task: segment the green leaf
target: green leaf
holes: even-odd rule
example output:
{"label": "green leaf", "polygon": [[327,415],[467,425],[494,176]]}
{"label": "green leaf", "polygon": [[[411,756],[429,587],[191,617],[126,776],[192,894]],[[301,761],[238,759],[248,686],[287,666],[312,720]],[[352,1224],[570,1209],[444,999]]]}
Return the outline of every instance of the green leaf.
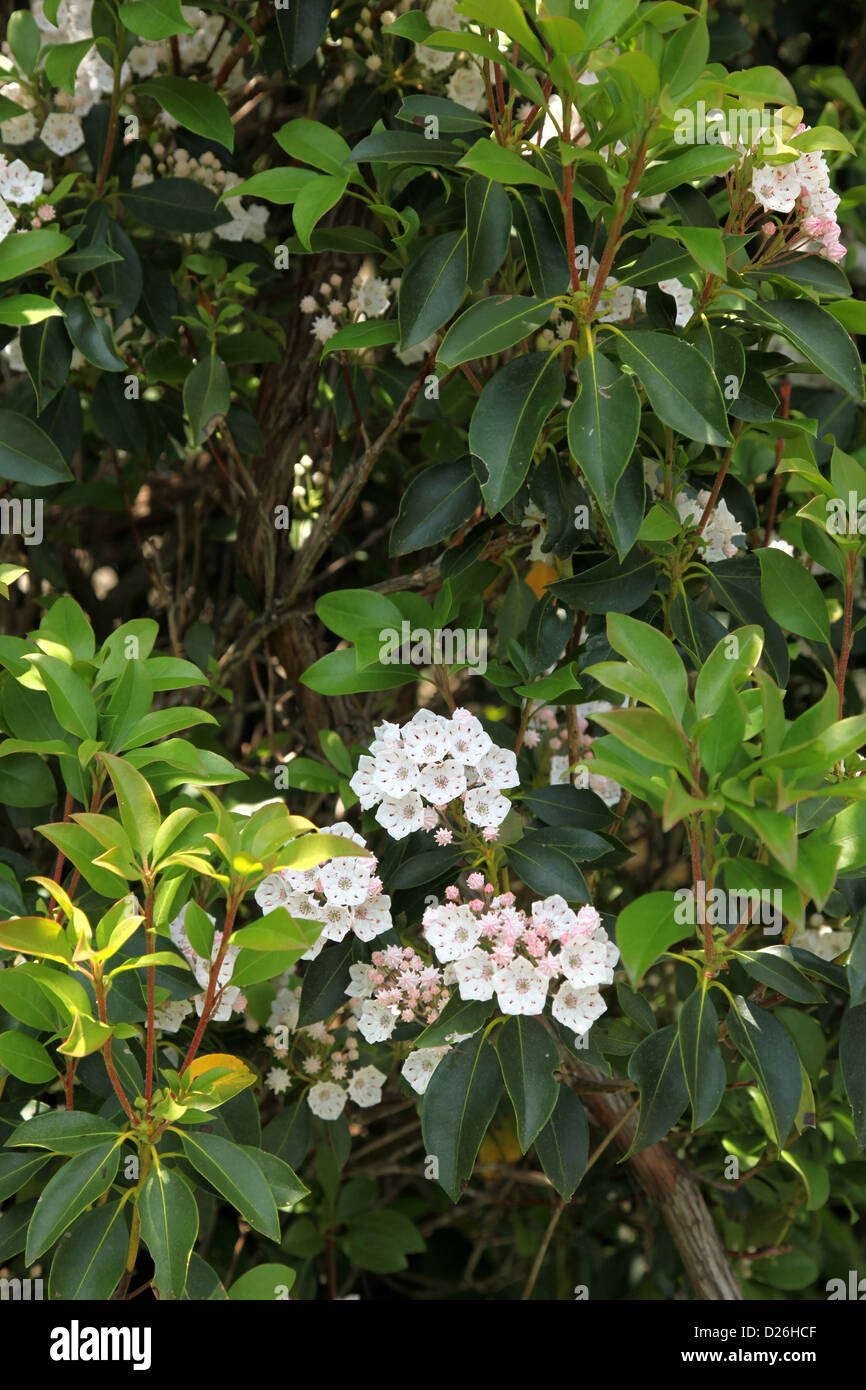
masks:
{"label": "green leaf", "polygon": [[674,1127],[690,1100],[683,1069],[683,1062],[676,1025],[670,1025],[642,1039],[629,1058],[628,1076],[638,1084],[640,1092],[640,1110],[634,1139],[626,1157],[630,1157],[659,1141]]}
{"label": "green leaf", "polygon": [[[199,232],[213,230],[226,221],[225,212],[217,207],[217,196],[202,184],[192,179],[176,178],[162,178],[124,192],[122,196],[125,207],[139,222],[152,229],[171,232]],[[236,196],[240,196],[241,190],[239,185],[231,191]],[[0,260],[2,260],[2,246],[0,246]]]}
{"label": "green leaf", "polygon": [[24,74],[31,75],[35,68],[41,45],[41,37],[38,25],[29,10],[16,10],[9,16],[6,33],[8,44],[16,63]]}
{"label": "green leaf", "polygon": [[796,964],[789,948],[783,945],[772,945],[757,951],[737,951],[736,955],[750,976],[789,998],[801,1003],[822,1003],[825,995],[811,983]]}
{"label": "green leaf", "polygon": [[248,1223],[270,1239],[280,1241],[279,1219],[272,1194],[260,1169],[238,1145],[215,1135],[198,1132],[194,1134],[184,1133],[180,1136],[185,1155],[196,1170],[237,1209]]}
{"label": "green leaf", "polygon": [[789,1134],[797,1113],[801,1091],[801,1071],[796,1049],[786,1029],[766,1010],[740,996],[736,996],[727,1016],[728,1035],[754,1073],[759,1088],[767,1105],[777,1147],[781,1149]]}
{"label": "green leaf", "polygon": [[14,326],[23,326],[37,324],[51,317],[63,316],[63,310],[55,301],[37,294],[22,294],[9,297],[0,301],[0,324]]}
{"label": "green leaf", "polygon": [[264,1301],[286,1298],[294,1283],[297,1273],[288,1266],[275,1263],[263,1263],[249,1270],[233,1282],[228,1293],[229,1299],[236,1301]]}
{"label": "green leaf", "polygon": [[0,282],[20,278],[58,258],[73,246],[71,239],[50,227],[35,230],[11,233],[0,244]]}
{"label": "green leaf", "polygon": [[464,1000],[457,994],[453,994],[435,1021],[424,1029],[415,1040],[414,1046],[418,1048],[427,1048],[445,1045],[453,1034],[476,1034],[490,1018],[494,1011],[494,1004],[490,1001]]}
{"label": "green leaf", "polygon": [[31,664],[38,672],[47,693],[56,718],[63,728],[82,740],[95,739],[97,735],[97,716],[94,698],[83,678],[61,659],[42,653],[29,657]]}
{"label": "green leaf", "polygon": [[790,631],[810,640],[831,644],[830,625],[827,607],[817,581],[797,560],[777,548],[763,548],[756,551],[761,567],[761,596],[770,616]]}
{"label": "green leaf", "polygon": [[0,1154],[0,1202],[22,1189],[49,1161],[49,1155],[11,1154]]}
{"label": "green leaf", "polygon": [[414,667],[392,666],[374,666],[358,671],[354,649],[347,648],[328,653],[308,667],[301,677],[301,681],[304,685],[325,695],[359,693],[393,688],[417,680],[418,670]]}
{"label": "green leaf", "polygon": [[110,1140],[73,1157],[50,1179],[43,1192],[28,1229],[25,1259],[28,1264],[32,1263],[50,1247],[79,1214],[92,1204],[112,1183],[116,1175],[120,1157],[120,1145]]}
{"label": "green leaf", "polygon": [[29,1027],[53,1033],[58,1025],[57,1011],[52,1001],[29,974],[27,965],[19,965],[12,969],[3,969],[0,973],[0,1006],[12,1017]]}
{"label": "green leaf", "polygon": [[406,1253],[420,1253],[427,1247],[415,1224],[402,1212],[387,1208],[360,1213],[349,1220],[345,1234],[340,1243],[351,1263],[361,1268],[381,1273],[395,1272],[407,1267]]}
{"label": "green leaf", "polygon": [[846,1092],[851,1106],[855,1134],[859,1147],[866,1147],[866,1003],[847,1008],[842,1019],[839,1044],[840,1063]]}
{"label": "green leaf", "polygon": [[495,1044],[507,1090],[514,1108],[521,1151],[525,1153],[551,1118],[561,1088],[552,1073],[558,1064],[557,1053],[546,1030],[536,1018],[516,1016],[509,1017],[498,1033]]}
{"label": "green leaf", "polygon": [[221,97],[210,87],[201,82],[177,76],[162,76],[150,79],[138,86],[137,93],[155,101],[183,126],[206,139],[216,141],[230,151],[234,149],[234,131],[228,111]]}
{"label": "green leaf", "polygon": [[0,1066],[4,1067],[10,1074],[29,1084],[44,1083],[55,1079],[58,1072],[45,1047],[30,1035],[19,1031],[10,1031],[0,1034]]}
{"label": "green leaf", "polygon": [[402,351],[423,341],[441,327],[458,309],[466,290],[466,230],[438,235],[427,242],[413,259],[402,276],[398,305]]}
{"label": "green leaf", "polygon": [[623,909],[617,920],[616,939],[623,963],[635,988],[648,967],[673,944],[689,934],[690,929],[679,924],[675,918],[676,898],[672,892],[656,892],[643,895]]}
{"label": "green leaf", "polygon": [[202,356],[185,379],[183,387],[183,403],[195,443],[201,443],[211,432],[215,421],[229,412],[231,389],[228,371],[224,362],[212,351]]}
{"label": "green leaf", "polygon": [[245,1144],[244,1149],[261,1170],[274,1197],[278,1210],[289,1211],[300,1201],[309,1194],[309,1190],[285,1160],[273,1153]]}
{"label": "green leaf", "polygon": [[492,278],[502,265],[508,250],[512,221],[511,206],[506,192],[500,184],[481,175],[473,175],[466,181],[465,198],[468,261],[467,282],[473,292],[480,290],[486,281]]}
{"label": "green leaf", "polygon": [[109,319],[97,316],[83,296],[77,295],[66,300],[66,329],[73,344],[88,361],[102,370],[111,372],[128,371],[128,365],[117,352]]}
{"label": "green leaf", "polygon": [[449,369],[477,358],[495,355],[521,341],[546,322],[552,309],[552,303],[525,296],[507,295],[496,295],[478,302],[463,313],[449,328],[437,352],[437,360]]}
{"label": "green leaf", "polygon": [[661,712],[667,713],[679,724],[683,721],[688,703],[688,682],[685,667],[672,642],[662,633],[647,624],[625,615],[613,613],[608,615],[606,626],[609,641],[613,648],[651,679],[658,689]]}
{"label": "green leaf", "polygon": [[13,481],[26,483],[33,487],[47,487],[72,480],[72,475],[61,453],[51,438],[35,423],[23,416],[8,410],[0,410],[0,477]]}
{"label": "green leaf", "polygon": [[535,1150],[544,1171],[561,1198],[566,1201],[570,1199],[578,1186],[585,1170],[589,1149],[589,1129],[582,1103],[567,1085],[561,1084],[558,1088],[559,1093],[552,1116],[535,1138]]}
{"label": "green leaf", "polygon": [[324,175],[316,178],[300,192],[294,203],[293,216],[295,230],[303,246],[307,249],[311,249],[311,234],[325,213],[337,204],[345,191],[349,179],[345,172],[338,176]]}
{"label": "green leaf", "polygon": [[123,759],[108,753],[101,753],[100,757],[108,770],[115,792],[121,823],[133,847],[143,855],[149,855],[162,819],[156,799],[146,779]]}
{"label": "green leaf", "polygon": [[121,3],[118,8],[119,17],[126,28],[140,37],[150,41],[160,41],[182,33],[194,33],[195,29],[183,17],[180,0],[130,0],[130,3]]}
{"label": "green leaf", "polygon": [[692,1109],[692,1130],[698,1129],[716,1112],[724,1096],[726,1073],[720,1050],[718,1018],[706,990],[699,987],[691,994],[682,1007],[678,1022],[678,1030],[684,1076]]}
{"label": "green leaf", "polygon": [[317,121],[305,119],[297,119],[284,124],[274,137],[279,145],[289,156],[328,174],[345,177],[344,165],[350,153],[349,145],[338,131]]}
{"label": "green leaf", "polygon": [[663,423],[692,439],[719,446],[730,442],[724,402],[718,382],[708,362],[695,348],[673,337],[658,332],[617,332],[616,347],[621,358],[640,378],[655,413]]}
{"label": "green leaf", "polygon": [[48,45],[44,65],[45,73],[50,84],[74,95],[77,72],[85,56],[93,45],[93,37],[74,42]]}
{"label": "green leaf", "polygon": [[61,1239],[50,1271],[49,1298],[67,1301],[108,1301],[124,1273],[129,1244],[129,1235],[122,1201],[116,1200],[103,1204],[84,1214]]}
{"label": "green leaf", "polygon": [[530,184],[541,188],[555,190],[556,185],[550,175],[534,165],[532,159],[494,141],[484,139],[476,142],[459,162],[459,167],[469,169],[501,184],[510,186]]}
{"label": "green leaf", "polygon": [[469,520],[481,504],[481,493],[469,459],[458,462],[434,465],[412,479],[401,499],[398,515],[390,534],[389,554],[396,556],[410,553],[445,540]]}
{"label": "green leaf", "polygon": [[326,31],[332,8],[332,0],[288,0],[275,12],[277,31],[285,62],[286,70],[292,72],[303,66],[313,57]]}
{"label": "green leaf", "polygon": [[543,202],[526,192],[515,189],[512,193],[515,225],[533,292],[540,297],[564,293],[569,285],[569,269],[567,257]]}
{"label": "green leaf", "polygon": [[354,958],[353,944],[355,940],[351,934],[343,942],[337,943],[324,950],[307,966],[302,984],[298,1026],[308,1026],[332,1015],[346,1000],[345,990],[349,982],[349,968]]}
{"label": "green leaf", "polygon": [[421,133],[405,130],[377,131],[361,140],[351,151],[346,162],[350,164],[368,163],[397,164],[413,164],[434,166],[455,165],[462,154],[460,149],[441,140],[428,139]]}
{"label": "green leaf", "polygon": [[770,328],[796,347],[804,358],[856,400],[864,400],[863,370],[856,347],[842,325],[822,307],[805,300],[752,301],[742,307],[761,324]]}
{"label": "green leaf", "polygon": [[628,463],[636,442],[640,420],[640,404],[633,378],[624,373],[601,354],[591,350],[578,367],[580,391],[567,416],[567,433],[570,452],[590,486],[603,512],[611,512],[616,486]]}
{"label": "green leaf", "polygon": [[486,479],[480,483],[488,513],[492,516],[500,512],[516,493],[526,476],[545,421],[561,400],[564,387],[562,368],[556,357],[546,353],[533,353],[515,359],[499,370],[486,384],[473,413],[469,431],[470,451],[485,465]]}
{"label": "green leaf", "polygon": [[438,1159],[438,1181],[454,1203],[459,1199],[463,1184],[471,1175],[482,1139],[495,1112],[501,1093],[501,1076],[492,1047],[488,1046],[483,1033],[458,1045],[442,1059],[431,1078],[424,1096],[422,1111],[422,1132],[426,1154]]}
{"label": "green leaf", "polygon": [[18,1146],[44,1147],[61,1154],[74,1155],[120,1138],[120,1132],[114,1124],[100,1116],[82,1111],[55,1110],[51,1112],[38,1115],[20,1124],[6,1143]]}
{"label": "green leaf", "polygon": [[53,803],[56,796],[56,788],[50,769],[40,756],[34,753],[22,753],[8,755],[3,762],[3,798],[7,805],[17,807],[44,807]]}
{"label": "green leaf", "polygon": [[137,1209],[141,1224],[141,1233],[155,1266],[154,1285],[161,1299],[179,1299],[183,1297],[190,1257],[198,1234],[199,1218],[197,1203],[189,1186],[179,1174],[157,1163],[147,1175],[137,1200]]}
{"label": "green leaf", "polygon": [[0,923],[0,948],[60,961],[66,963],[72,959],[72,949],[62,928],[51,919],[39,917],[22,917]]}
{"label": "green leaf", "polygon": [[715,146],[700,146],[696,145],[684,153],[652,166],[641,176],[639,184],[639,197],[653,196],[698,179],[705,179],[723,174],[741,158],[738,150]]}
{"label": "green leaf", "polygon": [[508,862],[530,890],[541,897],[559,893],[568,903],[586,903],[591,901],[584,877],[571,855],[555,845],[544,844],[524,833],[524,837],[506,847],[506,854]]}
{"label": "green leaf", "polygon": [[335,351],[358,351],[379,346],[395,344],[399,341],[399,324],[394,320],[366,320],[362,322],[349,324],[339,330],[322,346],[322,358]]}

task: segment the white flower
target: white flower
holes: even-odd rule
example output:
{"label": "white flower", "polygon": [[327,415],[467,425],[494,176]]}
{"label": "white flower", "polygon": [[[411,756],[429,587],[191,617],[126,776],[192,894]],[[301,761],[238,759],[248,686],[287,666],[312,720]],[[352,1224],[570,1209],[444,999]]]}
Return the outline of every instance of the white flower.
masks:
{"label": "white flower", "polygon": [[799,160],[795,163],[778,166],[763,166],[752,169],[751,191],[756,200],[764,210],[787,213],[792,211],[800,192],[801,180],[798,168]]}
{"label": "white flower", "polygon": [[442,963],[454,961],[468,953],[476,944],[482,933],[480,921],[468,906],[447,904],[440,908],[430,908],[424,913],[423,928],[425,937],[434,950],[438,960]]}
{"label": "white flower", "polygon": [[[711,512],[702,534],[705,545],[702,557],[711,564],[735,556],[739,548],[733,543],[735,538],[745,539],[745,534],[723,499],[719,499]],[[674,500],[674,504],[683,522],[695,525],[699,523],[710,497],[709,491],[701,489],[696,498],[690,498],[683,492],[678,493]]]}
{"label": "white flower", "polygon": [[154,1011],[154,1023],[156,1028],[164,1032],[173,1033],[177,1032],[186,1016],[191,1012],[192,1006],[188,1001],[179,1000],[173,1001],[169,1000]]}
{"label": "white flower", "polygon": [[400,799],[417,788],[419,773],[416,760],[403,748],[398,745],[376,755],[375,764],[375,776],[379,791],[389,798]]}
{"label": "white flower", "polygon": [[370,997],[373,992],[373,985],[369,978],[368,971],[370,967],[362,962],[355,962],[350,967],[350,982],[344,991],[348,996],[363,1000]]}
{"label": "white flower", "polygon": [[266,1025],[271,1032],[278,1027],[285,1027],[291,1032],[296,1028],[299,1014],[300,988],[292,990],[282,988],[277,991]]}
{"label": "white flower", "polygon": [[394,839],[403,839],[409,834],[424,827],[424,807],[420,796],[414,791],[398,800],[384,799],[378,807],[375,818],[379,824],[383,826]]}
{"label": "white flower", "polygon": [[325,924],[322,931],[322,937],[328,940],[339,942],[343,940],[353,925],[353,915],[350,909],[333,902],[327,902],[319,911],[320,918]]}
{"label": "white flower", "polygon": [[0,242],[14,229],[16,224],[14,216],[0,197]]}
{"label": "white flower", "polygon": [[484,110],[487,103],[485,83],[479,70],[472,62],[458,68],[450,78],[447,87],[448,97],[456,103],[474,111]]}
{"label": "white flower", "polygon": [[315,1115],[324,1120],[337,1120],[344,1109],[348,1093],[340,1086],[332,1082],[323,1082],[312,1086],[307,1094],[308,1105]]}
{"label": "white flower", "polygon": [[539,1015],[543,1010],[548,988],[548,980],[525,958],[519,957],[498,972],[495,984],[495,990],[500,1009],[506,1014]]}
{"label": "white flower", "polygon": [[492,739],[483,728],[478,719],[467,712],[458,710],[451,718],[449,733],[449,750],[452,756],[463,764],[475,767],[493,746]]}
{"label": "white flower", "polygon": [[469,822],[480,827],[497,826],[502,823],[511,808],[511,802],[495,788],[483,784],[468,790],[464,802],[464,812]]}
{"label": "white flower", "polygon": [[288,1089],[291,1084],[291,1076],[286,1070],[280,1067],[273,1067],[267,1072],[266,1082],[268,1089],[276,1094],[280,1094]]}
{"label": "white flower", "polygon": [[436,335],[432,335],[422,341],[402,351],[396,351],[397,358],[404,365],[414,365],[425,360],[436,345],[437,341]]}
{"label": "white flower", "polygon": [[322,890],[329,903],[336,904],[344,907],[361,905],[368,895],[369,883],[372,873],[372,861],[354,857],[339,856],[319,868],[319,879]]}
{"label": "white flower", "polygon": [[254,898],[258,906],[262,908],[265,915],[279,906],[286,905],[291,895],[289,884],[278,872],[266,876],[257,887],[254,893]]}
{"label": "white flower", "polygon": [[492,956],[481,949],[476,949],[454,961],[454,969],[457,979],[461,998],[473,1000],[488,1000],[492,998],[496,987],[498,970]]}
{"label": "white flower", "polygon": [[802,948],[827,961],[832,961],[851,946],[853,933],[847,930],[837,931],[825,925],[820,927],[805,927],[798,930],[791,938],[791,945]]}
{"label": "white flower", "polygon": [[449,720],[425,708],[415,714],[402,731],[403,745],[406,751],[418,764],[443,761],[451,750],[451,728]]}
{"label": "white flower", "polygon": [[356,295],[359,311],[368,317],[380,317],[386,313],[390,304],[388,283],[381,279],[370,276],[359,288]]}
{"label": "white flower", "polygon": [[406,1059],[401,1069],[401,1074],[416,1093],[421,1095],[425,1093],[431,1077],[442,1059],[451,1050],[447,1045],[438,1047],[419,1049],[411,1053]]}
{"label": "white flower", "polygon": [[0,166],[0,197],[19,205],[32,203],[42,190],[44,176],[41,172],[31,170],[19,159],[6,167]]}
{"label": "white flower", "polygon": [[367,942],[391,928],[393,924],[390,910],[391,898],[383,894],[368,899],[365,903],[354,909],[353,929],[356,936],[362,941]]}
{"label": "white flower", "polygon": [[578,919],[561,896],[555,894],[544,899],[533,901],[531,910],[532,924],[535,928],[544,927],[552,939],[558,939],[562,932],[574,930],[578,923]]}
{"label": "white flower", "polygon": [[578,938],[571,940],[560,954],[559,961],[562,970],[568,981],[581,990],[602,984],[609,984],[613,982],[613,969],[608,965],[606,933],[601,933],[605,940],[595,940],[588,938]]}
{"label": "white flower", "polygon": [[361,810],[369,810],[380,800],[381,792],[377,775],[377,764],[375,758],[363,754],[359,759],[358,767],[349,783],[352,790],[359,799]]}
{"label": "white flower", "polygon": [[433,805],[442,806],[466,792],[466,776],[462,765],[451,758],[442,762],[429,765],[419,774],[417,786],[422,796]]}
{"label": "white flower", "polygon": [[313,321],[311,332],[315,339],[323,344],[329,340],[337,331],[337,325],[333,319],[327,315],[319,315]]}
{"label": "white flower", "polygon": [[382,1087],[387,1078],[385,1074],[374,1066],[369,1065],[355,1072],[350,1081],[348,1089],[350,1098],[360,1106],[365,1108],[378,1104],[381,1100]]}
{"label": "white flower", "polygon": [[373,999],[365,999],[358,1025],[358,1029],[366,1041],[371,1044],[387,1040],[393,1032],[397,1022],[396,1012],[392,1006],[383,1004]]}
{"label": "white flower", "polygon": [[511,788],[519,785],[516,756],[513,751],[494,746],[477,764],[478,777],[488,786],[499,789]]}
{"label": "white flower", "polygon": [[76,116],[69,114],[52,113],[47,117],[39,136],[48,149],[60,157],[70,154],[84,145],[84,135],[81,122]]}
{"label": "white flower", "polygon": [[566,980],[560,987],[553,1000],[552,1011],[554,1018],[573,1030],[576,1036],[582,1036],[588,1032],[594,1021],[606,1011],[606,1004],[600,993],[593,989],[579,989]]}

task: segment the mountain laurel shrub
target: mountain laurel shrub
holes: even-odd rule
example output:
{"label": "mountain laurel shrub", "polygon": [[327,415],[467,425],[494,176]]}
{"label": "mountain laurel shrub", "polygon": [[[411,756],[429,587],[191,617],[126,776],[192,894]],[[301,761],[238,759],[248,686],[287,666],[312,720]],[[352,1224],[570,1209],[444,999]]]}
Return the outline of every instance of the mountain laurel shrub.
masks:
{"label": "mountain laurel shrub", "polygon": [[[444,0],[371,6],[306,0],[183,8],[177,0],[36,0],[11,14],[0,64],[0,452],[8,634],[0,639],[0,756],[5,822],[0,868],[0,1262],[9,1276],[43,1271],[50,1299],[263,1299],[359,1296],[574,1297],[818,1297],[863,1256],[852,1225],[866,1195],[866,793],[862,673],[866,478],[863,372],[854,340],[866,317],[845,273],[864,237],[863,104],[842,68],[739,67],[728,11],[669,0]],[[656,1160],[672,1150],[702,1210],[718,1281],[706,1287],[616,1158]],[[118,554],[106,517],[148,582],[97,603],[96,570]],[[83,550],[94,582],[68,577]]]}

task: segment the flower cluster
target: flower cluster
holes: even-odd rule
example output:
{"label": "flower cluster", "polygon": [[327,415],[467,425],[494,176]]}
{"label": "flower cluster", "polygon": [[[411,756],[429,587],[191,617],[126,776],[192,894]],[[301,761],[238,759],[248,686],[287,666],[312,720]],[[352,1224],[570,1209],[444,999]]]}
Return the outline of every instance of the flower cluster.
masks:
{"label": "flower cluster", "polygon": [[399,277],[387,281],[373,275],[363,268],[352,279],[347,303],[336,293],[342,288],[343,277],[336,273],[319,286],[318,296],[307,294],[299,302],[302,313],[313,316],[311,332],[316,341],[324,344],[337,332],[340,322],[347,313],[351,323],[384,316],[391,305],[391,297],[400,287]]}
{"label": "flower cluster", "polygon": [[[216,960],[221,948],[223,933],[215,930],[210,960],[200,956],[189,940],[185,927],[186,905],[170,924],[169,931],[171,939],[181,952],[192,969],[198,984],[206,991],[212,965]],[[240,947],[229,946],[221,963],[217,978],[216,1006],[210,1016],[213,1021],[225,1021],[235,1012],[244,1012],[248,1003],[240,989],[229,984]],[[175,1032],[190,1008],[186,1001],[171,1001],[158,1012],[157,1023],[164,1031]],[[202,992],[194,997],[193,1001],[197,1014],[201,1016],[206,995]],[[216,920],[206,913],[211,924]]]}
{"label": "flower cluster", "polygon": [[350,982],[345,991],[354,999],[363,1001],[357,1028],[369,1044],[386,1041],[399,1023],[419,1022],[426,1026],[433,1022],[448,1001],[449,991],[444,985],[444,974],[434,965],[427,964],[412,948],[395,945],[373,953],[371,966],[358,963],[350,967]]}
{"label": "flower cluster", "polygon": [[[255,899],[265,915],[281,905],[295,918],[323,923],[322,934],[301,959],[312,960],[318,956],[327,941],[342,941],[351,930],[362,941],[368,942],[391,928],[390,897],[382,893],[382,882],[374,875],[378,862],[374,857],[346,856],[335,857],[318,868],[301,871],[283,869],[265,877],[255,890]],[[321,833],[345,837],[363,848],[367,842],[344,821],[323,829]]]}
{"label": "flower cluster", "polygon": [[[515,753],[497,746],[476,718],[466,709],[456,709],[449,719],[422,708],[403,727],[388,722],[377,727],[369,756],[362,756],[350,784],[364,810],[377,806],[376,819],[395,840],[421,829],[433,830],[452,802],[461,801],[464,820],[482,829],[486,840],[495,840],[512,803],[501,792],[519,785]],[[445,827],[437,833],[438,843],[449,843],[453,833]]]}
{"label": "flower cluster", "polygon": [[[831,188],[827,163],[820,151],[803,153],[794,162],[781,165],[762,165],[753,168],[750,188],[755,201],[764,211],[795,215],[799,228],[793,240],[787,243],[786,250],[817,254],[834,262],[842,261],[847,250],[840,242],[841,230],[835,217],[841,198]],[[764,229],[770,236],[777,230],[771,221]],[[798,127],[797,135],[810,128],[802,124]]]}
{"label": "flower cluster", "polygon": [[[569,734],[564,722],[564,711],[547,705],[538,711],[530,720],[524,740],[526,747],[550,754],[549,785],[559,785],[567,783],[571,760],[567,751]],[[621,801],[622,787],[611,778],[585,770],[578,770],[572,777],[573,784],[580,788],[588,788],[601,798],[608,807],[614,807]],[[577,706],[579,740],[578,761],[586,765],[594,756],[592,750],[593,736],[588,732],[590,718],[595,713],[606,712],[613,708],[607,701],[594,701]]]}
{"label": "flower cluster", "polygon": [[[287,971],[275,980],[276,992],[267,1020],[268,1033],[263,1040],[275,1059],[265,1078],[267,1087],[275,1094],[284,1094],[296,1079],[307,1085],[307,1103],[315,1115],[326,1120],[337,1120],[349,1098],[363,1108],[379,1104],[386,1075],[373,1065],[361,1065],[357,1037],[358,1019],[348,1004],[327,1021],[298,1028],[300,986]],[[253,1016],[248,1016],[248,1027],[257,1032],[259,1024]]]}
{"label": "flower cluster", "polygon": [[440,962],[452,965],[461,999],[490,1000],[495,993],[500,1010],[505,1014],[541,1015],[553,981],[562,980],[552,999],[552,1016],[582,1037],[606,1008],[599,986],[613,983],[613,968],[620,956],[617,947],[610,941],[595,908],[586,904],[575,913],[558,894],[533,902],[530,915],[517,906],[513,892],[494,896],[494,889],[479,872],[468,875],[467,886],[473,896],[463,903],[456,885],[446,889],[446,903],[426,909],[422,930]]}
{"label": "flower cluster", "polygon": [[[711,511],[702,534],[704,545],[703,558],[711,564],[738,555],[740,547],[735,542],[739,540],[745,545],[745,533],[723,499],[719,499]],[[698,492],[696,497],[690,497],[684,492],[679,492],[674,499],[674,504],[683,524],[698,525],[711,494],[705,489]]]}

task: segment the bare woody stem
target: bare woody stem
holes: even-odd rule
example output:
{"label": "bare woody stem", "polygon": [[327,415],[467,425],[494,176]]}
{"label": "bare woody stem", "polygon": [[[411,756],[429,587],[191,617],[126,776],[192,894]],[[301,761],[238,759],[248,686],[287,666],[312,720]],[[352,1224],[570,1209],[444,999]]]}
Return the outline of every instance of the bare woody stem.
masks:
{"label": "bare woody stem", "polygon": [[[153,1082],[155,1039],[155,971],[152,964],[147,967],[147,1035],[146,1080],[145,1096],[146,1100],[146,1116],[150,1116]],[[145,901],[145,920],[146,948],[148,955],[155,951],[155,935],[153,919],[154,895],[152,886],[148,883]]]}
{"label": "bare woody stem", "polygon": [[211,1014],[216,996],[218,978],[229,944],[232,928],[239,904],[240,899],[232,896],[227,900],[226,919],[222,939],[218,953],[212,964],[200,1019],[188,1051],[180,1070],[180,1075],[184,1074],[195,1057]]}
{"label": "bare woody stem", "polygon": [[613,262],[618,247],[623,225],[644,166],[649,138],[649,131],[643,137],[636,153],[632,168],[622,196],[622,201],[613,222],[601,259],[586,313],[587,320],[591,319],[596,310]]}

